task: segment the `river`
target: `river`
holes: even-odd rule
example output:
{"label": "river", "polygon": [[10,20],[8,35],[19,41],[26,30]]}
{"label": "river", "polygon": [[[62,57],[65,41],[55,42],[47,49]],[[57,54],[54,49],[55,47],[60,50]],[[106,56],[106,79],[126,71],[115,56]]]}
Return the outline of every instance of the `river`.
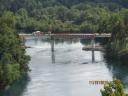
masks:
{"label": "river", "polygon": [[[119,63],[113,62],[108,62],[104,57],[104,53],[99,51],[96,51],[94,55],[95,59],[93,61],[92,56],[92,52],[90,51],[83,51],[82,48],[83,46],[91,44],[90,40],[86,40],[74,39],[73,40],[67,39],[68,40],[61,39],[55,40],[54,50],[52,53],[51,48],[51,44],[49,39],[40,37],[41,38],[29,38],[25,41],[27,46],[31,46],[32,48],[27,49],[27,54],[31,56],[31,60],[29,64],[31,71],[27,74],[29,75],[25,76],[20,80],[14,83],[11,87],[4,91],[0,92],[0,96],[101,96],[100,91],[101,88],[103,88],[103,85],[97,85],[89,84],[89,81],[98,80],[109,80],[111,81],[113,77],[115,77],[122,80],[125,85],[125,88],[127,92],[128,86],[128,71],[127,66]],[[96,42],[97,45],[100,42]]]}

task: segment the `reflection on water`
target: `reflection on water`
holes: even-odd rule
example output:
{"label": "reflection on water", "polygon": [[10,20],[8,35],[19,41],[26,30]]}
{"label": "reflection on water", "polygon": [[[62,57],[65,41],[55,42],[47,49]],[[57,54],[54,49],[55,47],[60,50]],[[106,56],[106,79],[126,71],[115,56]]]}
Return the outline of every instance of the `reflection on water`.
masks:
{"label": "reflection on water", "polygon": [[53,51],[51,52],[52,56],[51,55],[52,59],[52,62],[54,65],[55,61],[55,52]]}
{"label": "reflection on water", "polygon": [[[51,38],[43,38],[39,37],[41,38],[31,38],[27,39],[26,44],[26,45],[31,46],[33,47],[29,49],[27,49],[27,54],[31,55],[31,60],[29,65],[32,71],[31,71],[27,77],[16,83],[6,91],[0,92],[0,96],[100,96],[100,90],[103,86],[102,85],[98,85],[94,86],[89,84],[89,81],[98,80],[112,80],[113,76],[117,77],[123,81],[126,87],[127,90],[128,86],[128,81],[127,83],[128,77],[127,79],[128,73],[127,66],[121,64],[109,62],[106,63],[106,60],[104,60],[103,52],[95,51],[83,51],[81,47],[91,44],[91,40],[87,40],[81,39],[83,40],[75,39],[66,39],[68,40],[60,39],[54,39],[54,41],[51,40]],[[98,44],[100,42],[94,41]]]}
{"label": "reflection on water", "polygon": [[7,90],[0,91],[0,96],[23,96],[24,91],[25,92],[27,84],[28,84],[29,80],[30,80],[28,75],[26,75],[28,74],[24,75],[21,79],[17,81],[13,84],[12,84],[10,88],[6,89]]}
{"label": "reflection on water", "polygon": [[113,75],[114,78],[120,79],[123,83],[127,91],[128,87],[128,65],[117,62],[108,62],[107,66],[109,70]]}

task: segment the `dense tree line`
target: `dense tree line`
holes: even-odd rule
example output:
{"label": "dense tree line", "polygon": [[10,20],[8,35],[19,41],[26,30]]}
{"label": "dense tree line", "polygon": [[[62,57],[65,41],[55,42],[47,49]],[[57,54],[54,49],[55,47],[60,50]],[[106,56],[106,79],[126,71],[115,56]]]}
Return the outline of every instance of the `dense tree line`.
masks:
{"label": "dense tree line", "polygon": [[25,55],[25,49],[21,48],[22,41],[21,40],[19,36],[16,32],[15,29],[15,17],[13,13],[9,12],[4,12],[0,17],[0,88],[2,88],[9,84],[10,84],[15,80],[19,79],[22,75],[23,74],[25,74],[29,69],[27,64],[29,59],[30,59],[29,56]]}
{"label": "dense tree line", "polygon": [[122,63],[127,63],[128,51],[128,9],[123,9],[118,12],[112,13],[110,17],[106,19],[103,20],[101,24],[102,25],[99,31],[106,32],[106,31],[110,33],[112,33],[112,37],[108,43],[106,47],[107,51],[107,55],[105,55],[111,59],[120,59],[120,60],[124,62]]}
{"label": "dense tree line", "polygon": [[38,30],[46,32],[49,30],[53,31],[54,32],[98,32],[98,31],[100,27],[100,21],[104,19],[104,18],[108,18],[113,11],[117,11],[124,7],[127,7],[128,3],[127,5],[128,1],[126,0],[0,0],[0,14],[3,14],[3,11],[7,10],[12,12],[15,14],[16,18],[16,28],[18,32],[32,32]]}

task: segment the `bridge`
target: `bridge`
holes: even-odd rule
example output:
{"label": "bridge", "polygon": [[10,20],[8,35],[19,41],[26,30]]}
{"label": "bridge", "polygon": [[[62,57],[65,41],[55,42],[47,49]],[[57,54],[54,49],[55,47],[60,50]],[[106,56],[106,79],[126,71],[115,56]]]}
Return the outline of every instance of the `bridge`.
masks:
{"label": "bridge", "polygon": [[65,38],[70,38],[68,39],[73,38],[87,39],[91,39],[91,44],[88,48],[88,46],[86,46],[82,49],[86,51],[91,51],[92,52],[92,56],[91,59],[92,57],[92,62],[95,62],[95,51],[104,51],[104,48],[100,46],[96,46],[95,43],[95,38],[110,38],[111,36],[110,32],[109,34],[104,33],[100,34],[97,33],[93,34],[81,34],[83,33],[79,34],[75,34],[71,33],[73,34],[69,33],[71,34],[57,33],[59,34],[50,34],[51,38],[51,45],[52,59],[52,63],[55,63],[55,54],[54,49],[55,51],[54,46],[55,46],[54,43],[54,39],[58,38],[62,38],[60,39]]}
{"label": "bridge", "polygon": [[[46,36],[50,37],[51,41],[51,49],[52,59],[52,63],[55,63],[55,46],[54,48],[55,44],[55,39],[59,39],[57,38],[64,39],[68,39],[66,38],[70,39],[74,38],[87,39],[91,39],[92,41],[91,40],[91,45],[89,47],[87,46],[84,47],[83,50],[88,51],[92,51],[92,62],[95,62],[95,52],[93,51],[101,51],[104,49],[101,47],[96,47],[95,44],[95,38],[110,38],[111,36],[111,34],[109,33],[104,33],[100,34],[98,33],[90,34],[76,33],[50,33],[44,34],[46,33],[37,32],[39,33],[29,34],[19,34],[19,36],[23,37],[23,38],[32,36],[37,37],[41,37]],[[30,46],[29,47],[30,49]]]}
{"label": "bridge", "polygon": [[83,33],[75,34],[71,33],[73,34],[65,34],[59,33],[57,34],[53,34],[49,35],[52,36],[56,38],[79,38],[83,39],[92,38],[100,38],[98,37],[103,38],[110,38],[111,36],[111,34],[105,34],[107,33],[101,34],[96,33],[94,34],[81,34]]}
{"label": "bridge", "polygon": [[92,41],[92,46],[90,46],[89,48],[87,47],[82,48],[85,50],[89,50],[88,51],[93,49],[94,50],[98,51],[96,50],[101,51],[99,50],[104,48],[98,47],[96,49],[95,44],[95,40],[93,39],[98,38],[110,38],[111,36],[111,34],[109,33],[104,33],[100,34],[98,33],[90,34],[76,33],[57,33],[55,34],[35,34],[35,36],[46,36],[46,35],[51,37],[51,42],[52,48],[51,48],[53,52],[54,50],[54,39],[58,38],[62,38],[60,39],[65,38],[63,39],[70,38],[68,39],[74,38],[87,39],[91,39]]}
{"label": "bridge", "polygon": [[85,33],[87,34],[81,33],[47,33],[37,32],[39,33],[27,34],[19,34],[19,36],[23,37],[36,36],[36,37],[39,36],[48,36],[52,37],[50,36],[57,38],[79,38],[83,39],[92,38],[110,38],[111,36],[111,34],[109,33],[103,33],[101,34],[97,33],[89,34]]}

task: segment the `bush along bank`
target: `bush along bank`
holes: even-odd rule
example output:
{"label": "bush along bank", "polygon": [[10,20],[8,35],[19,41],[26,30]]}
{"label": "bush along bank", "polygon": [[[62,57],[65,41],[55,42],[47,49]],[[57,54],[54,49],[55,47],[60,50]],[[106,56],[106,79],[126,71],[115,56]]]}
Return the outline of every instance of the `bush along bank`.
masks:
{"label": "bush along bank", "polygon": [[101,95],[104,96],[128,96],[128,94],[126,93],[125,93],[123,85],[121,81],[119,80],[113,80],[113,81],[108,83],[104,85],[104,87],[101,91]]}
{"label": "bush along bank", "polygon": [[28,62],[30,59],[30,57],[25,54],[25,49],[21,48],[22,41],[21,40],[19,36],[15,31],[15,15],[14,17],[13,13],[9,12],[3,12],[3,13],[0,17],[0,89],[2,89],[11,84],[16,80],[18,80],[22,75],[27,73],[29,70],[28,66]]}
{"label": "bush along bank", "polygon": [[109,42],[107,42],[106,49],[106,57],[112,59],[121,60],[121,62],[126,63],[127,63],[128,59],[127,61],[128,53],[128,10],[122,10],[118,12],[112,14],[110,18],[106,21],[105,22],[107,23],[104,23],[105,28],[104,30],[108,32],[112,33],[111,40],[110,38]]}

